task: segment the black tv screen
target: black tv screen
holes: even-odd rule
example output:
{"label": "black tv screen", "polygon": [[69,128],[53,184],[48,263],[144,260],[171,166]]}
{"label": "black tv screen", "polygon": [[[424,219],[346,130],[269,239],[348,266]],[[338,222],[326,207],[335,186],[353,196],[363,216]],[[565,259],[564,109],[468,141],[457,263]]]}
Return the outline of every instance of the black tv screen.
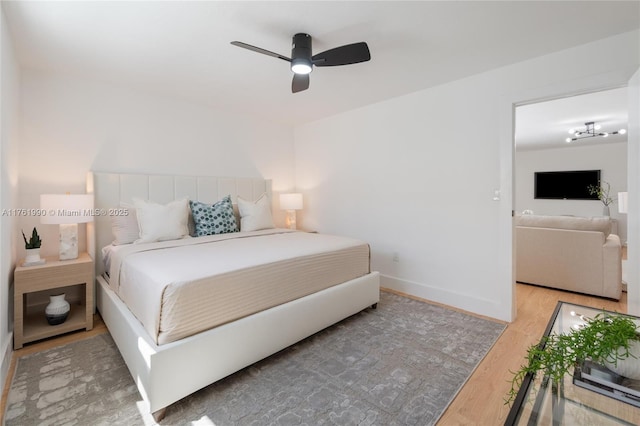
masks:
{"label": "black tv screen", "polygon": [[535,172],[534,177],[534,199],[556,199],[579,200],[598,200],[598,196],[590,194],[588,188],[590,186],[599,186],[600,182],[600,170],[583,170],[579,171],[561,171]]}

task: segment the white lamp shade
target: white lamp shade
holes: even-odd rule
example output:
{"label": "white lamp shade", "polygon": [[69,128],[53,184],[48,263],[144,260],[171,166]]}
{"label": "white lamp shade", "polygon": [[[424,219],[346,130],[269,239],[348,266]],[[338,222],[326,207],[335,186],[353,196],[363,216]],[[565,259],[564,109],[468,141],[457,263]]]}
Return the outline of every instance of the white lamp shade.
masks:
{"label": "white lamp shade", "polygon": [[628,213],[628,192],[619,192],[618,195],[618,209],[619,213]]}
{"label": "white lamp shade", "polygon": [[303,197],[301,193],[291,193],[287,194],[280,194],[280,208],[284,210],[301,210],[303,207]]}
{"label": "white lamp shade", "polygon": [[43,212],[41,219],[41,223],[46,224],[73,224],[91,222],[93,221],[93,215],[94,199],[92,194],[42,194],[40,197],[40,207]]}

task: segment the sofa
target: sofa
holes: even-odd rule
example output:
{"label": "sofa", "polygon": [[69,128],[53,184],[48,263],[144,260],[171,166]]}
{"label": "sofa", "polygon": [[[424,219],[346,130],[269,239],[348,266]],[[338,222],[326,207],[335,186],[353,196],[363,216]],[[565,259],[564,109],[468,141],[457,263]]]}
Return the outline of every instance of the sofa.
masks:
{"label": "sofa", "polygon": [[584,217],[561,216],[520,215],[515,218],[516,281],[520,282],[604,297],[619,300],[622,292],[622,250],[619,237],[611,232],[611,220],[607,217],[588,218]]}

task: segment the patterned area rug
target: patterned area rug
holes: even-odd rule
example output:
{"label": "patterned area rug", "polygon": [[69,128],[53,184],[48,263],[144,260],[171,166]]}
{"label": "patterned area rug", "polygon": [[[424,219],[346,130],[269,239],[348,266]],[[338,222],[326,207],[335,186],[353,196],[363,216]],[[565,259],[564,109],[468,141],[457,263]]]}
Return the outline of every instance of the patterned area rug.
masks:
{"label": "patterned area rug", "polygon": [[[378,310],[367,309],[274,355],[201,390],[169,407],[163,425],[429,425],[435,423],[505,328],[501,324],[382,291]],[[8,399],[5,425],[143,425],[152,423],[151,416],[141,414],[140,395],[110,335],[103,335],[19,358]]]}

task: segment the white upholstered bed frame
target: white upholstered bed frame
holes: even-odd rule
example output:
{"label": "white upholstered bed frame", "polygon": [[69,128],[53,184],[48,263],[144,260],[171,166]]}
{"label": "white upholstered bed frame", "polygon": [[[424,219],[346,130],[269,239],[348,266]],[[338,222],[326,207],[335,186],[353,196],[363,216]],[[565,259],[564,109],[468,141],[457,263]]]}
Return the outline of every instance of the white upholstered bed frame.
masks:
{"label": "white upholstered bed frame", "polygon": [[[376,271],[370,274],[175,342],[158,346],[145,331],[141,324],[112,290],[102,275],[103,269],[100,249],[112,241],[109,216],[97,216],[87,229],[87,241],[88,251],[96,261],[96,273],[97,281],[96,298],[97,307],[125,361],[149,410],[159,422],[169,405],[202,388],[295,343],[343,319],[377,303],[379,299],[379,276]],[[229,193],[235,203],[237,196],[254,201],[266,192],[271,199],[271,182],[263,179],[127,174],[93,172],[88,175],[86,192],[95,194],[95,209],[106,209],[117,207],[121,201],[131,203],[132,196],[164,203],[184,197],[204,202],[213,203]]]}

